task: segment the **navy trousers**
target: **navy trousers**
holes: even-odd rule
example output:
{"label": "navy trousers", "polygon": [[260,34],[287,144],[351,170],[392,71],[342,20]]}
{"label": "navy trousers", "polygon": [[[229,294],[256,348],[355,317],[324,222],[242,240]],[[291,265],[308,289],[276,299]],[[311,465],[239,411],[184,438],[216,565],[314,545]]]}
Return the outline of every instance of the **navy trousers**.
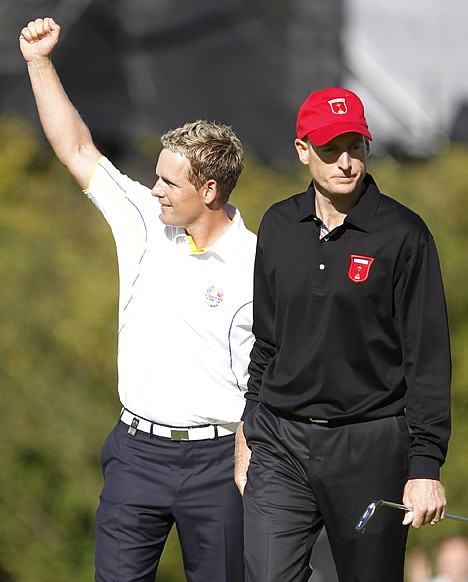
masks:
{"label": "navy trousers", "polygon": [[355,525],[370,502],[375,499],[401,502],[408,471],[409,432],[404,418],[390,418],[332,428],[280,418],[260,404],[245,420],[244,432],[252,453],[244,495],[245,547],[246,578],[247,582],[306,582],[311,574],[309,563],[313,546],[323,526],[327,531],[340,582],[403,582],[405,548],[408,528],[402,525],[403,511],[381,508],[362,536],[355,533]]}
{"label": "navy trousers", "polygon": [[96,582],[154,582],[163,548],[172,526],[176,524],[181,546],[187,582],[244,582],[242,499],[233,481],[234,436],[221,437],[216,440],[185,442],[176,442],[139,431],[134,438],[127,433],[128,426],[120,421],[105,441],[101,454],[104,482],[96,517],[96,535],[95,550]]}

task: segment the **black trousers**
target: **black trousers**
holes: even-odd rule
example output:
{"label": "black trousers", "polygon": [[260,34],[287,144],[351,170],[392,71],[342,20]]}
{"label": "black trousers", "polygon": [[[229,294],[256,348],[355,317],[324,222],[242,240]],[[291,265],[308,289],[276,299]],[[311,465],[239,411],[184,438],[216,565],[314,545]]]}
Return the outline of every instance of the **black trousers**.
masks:
{"label": "black trousers", "polygon": [[384,507],[378,512],[363,535],[355,534],[355,524],[372,499],[380,499],[401,502],[408,471],[409,432],[404,418],[390,418],[332,428],[279,418],[260,404],[246,419],[244,429],[252,454],[244,496],[244,521],[246,580],[250,582],[305,582],[311,574],[309,563],[312,548],[323,526],[327,531],[340,582],[403,582],[405,548],[408,528],[401,525],[404,512]]}
{"label": "black trousers", "polygon": [[97,582],[154,582],[159,561],[170,529],[175,522],[180,540],[187,582],[244,582],[242,500],[233,480],[234,436],[227,436],[214,440],[186,442],[174,442],[167,438],[153,437],[139,430],[134,438],[127,433],[128,427],[120,421],[105,441],[101,454],[104,482],[96,517],[95,565]]}

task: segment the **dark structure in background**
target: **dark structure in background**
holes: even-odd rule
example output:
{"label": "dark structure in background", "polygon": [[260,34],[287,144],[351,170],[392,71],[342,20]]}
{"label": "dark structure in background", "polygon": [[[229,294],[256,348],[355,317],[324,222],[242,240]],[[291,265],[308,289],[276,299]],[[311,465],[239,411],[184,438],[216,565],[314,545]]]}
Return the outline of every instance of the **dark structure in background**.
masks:
{"label": "dark structure in background", "polygon": [[458,112],[456,116],[451,130],[450,137],[451,141],[455,143],[459,143],[468,144],[468,101],[459,104]]}
{"label": "dark structure in background", "polygon": [[62,44],[54,61],[68,93],[91,129],[94,137],[101,147],[113,155],[128,156],[137,141],[147,135],[159,136],[168,129],[197,118],[219,121],[233,126],[245,145],[264,161],[295,158],[293,142],[296,113],[299,105],[313,89],[339,84],[342,74],[340,35],[344,0],[222,0],[88,0],[1,0],[0,17],[2,63],[0,67],[0,110],[24,113],[37,123],[23,63],[17,47],[18,32],[27,21],[38,16],[52,15],[62,26]]}

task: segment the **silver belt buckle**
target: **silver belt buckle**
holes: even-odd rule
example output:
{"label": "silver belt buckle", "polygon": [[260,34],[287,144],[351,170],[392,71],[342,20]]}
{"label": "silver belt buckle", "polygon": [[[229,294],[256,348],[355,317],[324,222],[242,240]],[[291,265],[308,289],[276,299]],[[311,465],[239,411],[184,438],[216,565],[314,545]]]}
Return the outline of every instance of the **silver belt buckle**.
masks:
{"label": "silver belt buckle", "polygon": [[135,437],[135,436],[137,432],[137,428],[140,421],[139,420],[137,417],[134,417],[127,431],[130,436]]}
{"label": "silver belt buckle", "polygon": [[183,430],[171,429],[171,440],[174,441],[189,441],[189,434],[188,430]]}

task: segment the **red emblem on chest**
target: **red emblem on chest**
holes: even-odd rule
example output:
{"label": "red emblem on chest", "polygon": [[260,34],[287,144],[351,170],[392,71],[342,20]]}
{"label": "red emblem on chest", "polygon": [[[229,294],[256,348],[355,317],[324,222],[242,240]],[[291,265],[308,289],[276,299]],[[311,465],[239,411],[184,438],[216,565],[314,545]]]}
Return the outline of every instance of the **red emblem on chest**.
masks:
{"label": "red emblem on chest", "polygon": [[350,255],[350,264],[348,272],[348,276],[351,281],[358,283],[366,281],[368,278],[371,266],[375,258],[357,255]]}

